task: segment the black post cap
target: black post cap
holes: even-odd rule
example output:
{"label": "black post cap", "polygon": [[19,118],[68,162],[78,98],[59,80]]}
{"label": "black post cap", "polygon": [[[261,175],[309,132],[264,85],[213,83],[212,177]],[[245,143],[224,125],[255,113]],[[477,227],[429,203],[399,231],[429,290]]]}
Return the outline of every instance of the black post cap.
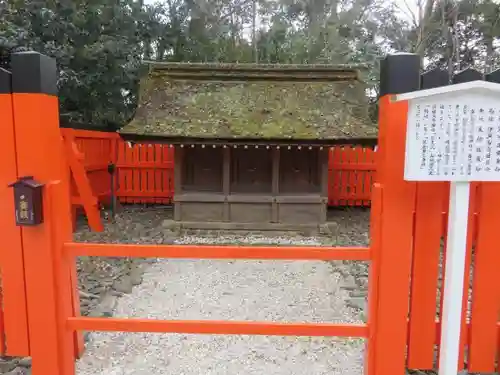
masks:
{"label": "black post cap", "polygon": [[498,69],[486,75],[486,81],[492,82],[495,83],[500,83],[500,69]]}
{"label": "black post cap", "polygon": [[456,74],[453,78],[453,84],[455,84],[469,82],[477,80],[482,80],[484,79],[483,74],[476,70],[472,68],[468,68]]}
{"label": "black post cap", "polygon": [[15,93],[37,93],[57,96],[57,66],[55,60],[45,55],[32,51],[27,52],[20,52],[11,54],[12,80],[12,91]]}
{"label": "black post cap", "polygon": [[446,86],[449,84],[449,77],[447,72],[438,68],[434,69],[426,72],[421,75],[421,89],[428,89]]}
{"label": "black post cap", "polygon": [[380,96],[391,94],[398,94],[416,91],[420,88],[420,58],[417,54],[401,53],[397,54],[389,55],[381,61],[380,70]]}
{"label": "black post cap", "polygon": [[0,94],[10,94],[12,90],[11,83],[11,76],[12,76],[10,72],[2,68],[0,68]]}

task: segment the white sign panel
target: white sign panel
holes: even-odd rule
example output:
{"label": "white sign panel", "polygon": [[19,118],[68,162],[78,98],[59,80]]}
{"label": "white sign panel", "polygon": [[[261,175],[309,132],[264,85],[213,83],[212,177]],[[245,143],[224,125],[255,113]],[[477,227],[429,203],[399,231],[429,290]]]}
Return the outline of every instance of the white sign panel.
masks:
{"label": "white sign panel", "polygon": [[465,90],[417,98],[409,100],[406,146],[405,175],[405,180],[422,181],[500,181],[500,99],[490,93],[476,92],[469,92]]}

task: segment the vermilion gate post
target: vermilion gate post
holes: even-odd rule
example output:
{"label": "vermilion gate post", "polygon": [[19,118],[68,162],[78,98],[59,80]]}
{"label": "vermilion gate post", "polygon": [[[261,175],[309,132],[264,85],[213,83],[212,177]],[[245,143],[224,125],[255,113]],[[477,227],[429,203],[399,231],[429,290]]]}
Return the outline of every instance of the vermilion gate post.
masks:
{"label": "vermilion gate post", "polygon": [[406,364],[407,325],[412,251],[413,225],[413,214],[416,194],[415,183],[410,183],[403,180],[404,172],[406,124],[407,118],[407,103],[403,102],[394,103],[390,100],[392,95],[418,90],[420,83],[420,60],[417,55],[409,54],[390,55],[381,62],[379,113],[379,147],[377,153],[377,181],[383,189],[380,241],[380,257],[378,269],[378,305],[374,327],[375,332],[374,375],[404,375]]}
{"label": "vermilion gate post", "polygon": [[9,185],[18,179],[18,171],[16,159],[16,153],[11,79],[11,73],[4,69],[0,69],[0,126],[1,130],[0,147],[0,230],[2,236],[2,244],[0,252],[0,263],[2,282],[1,300],[3,316],[0,316],[0,324],[3,324],[3,331],[0,340],[0,354],[5,354],[13,356],[30,356],[29,348],[24,266],[21,229],[15,225],[13,192]]}
{"label": "vermilion gate post", "polygon": [[[56,264],[61,258],[60,254],[52,253],[59,248],[54,245],[55,237],[52,232],[51,224],[56,225],[59,240],[70,241],[72,236],[70,202],[69,197],[69,169],[65,162],[59,126],[59,107],[57,93],[57,70],[55,60],[34,52],[22,52],[11,55],[12,77],[12,95],[14,114],[17,173],[18,177],[31,176],[37,181],[46,185],[45,189],[58,189],[57,193],[51,195],[53,200],[52,204],[57,208],[57,223],[51,223],[47,220],[39,226],[21,227],[27,300],[30,349],[34,375],[57,375],[65,359],[61,354],[61,349],[70,350],[70,360],[74,360],[76,341],[63,342],[59,325],[63,316],[58,309],[62,297],[60,292],[69,290],[69,308],[74,315],[79,312],[72,310],[71,292],[72,282],[69,267],[64,270],[64,275],[55,276],[55,272],[61,268]],[[45,212],[46,218],[51,212]],[[14,215],[13,208],[9,214]]]}
{"label": "vermilion gate post", "polygon": [[[21,175],[31,175],[47,185],[45,193],[45,223],[37,227],[23,229],[23,241],[26,245],[25,257],[29,326],[34,375],[74,375],[73,332],[81,330],[148,332],[330,336],[353,336],[369,338],[368,368],[370,375],[404,375],[406,364],[407,324],[415,191],[415,184],[403,181],[404,145],[407,108],[405,103],[392,103],[389,96],[417,89],[419,82],[419,58],[414,55],[397,55],[388,57],[383,63],[381,82],[383,94],[380,103],[380,145],[378,159],[379,168],[377,189],[378,211],[373,216],[379,226],[375,226],[376,248],[370,248],[286,247],[249,248],[234,246],[163,246],[100,244],[79,244],[71,242],[71,215],[67,172],[58,123],[58,105],[55,87],[56,77],[55,61],[36,53],[22,53],[13,55],[14,75],[14,100],[19,171]],[[207,259],[266,259],[345,260],[376,261],[371,274],[369,326],[362,325],[248,322],[193,321],[155,321],[140,319],[107,319],[78,317],[72,309],[70,267],[76,255],[96,256],[126,256]]]}

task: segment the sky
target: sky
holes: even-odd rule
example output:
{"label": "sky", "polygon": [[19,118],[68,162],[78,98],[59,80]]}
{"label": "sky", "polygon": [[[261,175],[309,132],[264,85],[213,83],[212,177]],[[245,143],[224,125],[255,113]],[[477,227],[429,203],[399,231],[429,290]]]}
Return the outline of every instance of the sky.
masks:
{"label": "sky", "polygon": [[[418,0],[388,0],[388,2],[392,1],[396,3],[398,7],[404,10],[404,12],[401,12],[401,17],[409,19],[411,12],[415,15],[417,14],[417,10],[418,8],[417,4]],[[145,5],[146,4],[153,4],[159,2],[165,2],[161,0],[144,0]],[[419,0],[424,2],[426,1],[424,0]]]}
{"label": "sky", "polygon": [[[398,13],[399,17],[406,20],[410,22],[417,18],[418,12],[418,3],[419,1],[425,4],[425,0],[384,0],[382,0],[388,4],[393,3],[401,10]],[[243,31],[243,36],[251,40],[251,25],[248,25]],[[152,4],[160,2],[161,3],[167,2],[163,0],[144,0],[144,4]]]}

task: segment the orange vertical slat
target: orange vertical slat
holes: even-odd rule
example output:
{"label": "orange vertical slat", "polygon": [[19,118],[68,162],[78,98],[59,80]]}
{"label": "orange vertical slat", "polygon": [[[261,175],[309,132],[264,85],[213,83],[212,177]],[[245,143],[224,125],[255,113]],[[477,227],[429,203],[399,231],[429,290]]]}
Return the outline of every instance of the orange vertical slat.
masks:
{"label": "orange vertical slat", "polygon": [[[146,159],[148,163],[154,165],[148,169],[147,172],[147,189],[153,194],[155,194],[155,171],[156,167],[154,166],[155,160],[155,145],[153,144],[147,144],[147,155]],[[152,203],[156,203],[156,199],[157,197],[153,195],[150,199],[151,204]]]}
{"label": "orange vertical slat", "polygon": [[[169,168],[161,168],[161,181],[162,191],[167,193],[166,196],[170,197],[171,193],[171,189],[170,170]],[[162,164],[167,163],[168,159],[168,155],[167,152],[169,152],[171,146],[169,145],[164,145],[161,152],[161,158],[157,161]],[[170,203],[169,198],[164,198],[163,203],[167,203],[166,202]]]}
{"label": "orange vertical slat", "polygon": [[150,169],[149,173],[148,182],[149,190],[153,192],[155,195],[152,199],[152,203],[159,203],[159,199],[156,194],[157,194],[156,185],[156,172],[158,168],[157,167],[156,157],[157,149],[157,144],[152,144],[149,146],[148,157],[148,161],[154,166]]}
{"label": "orange vertical slat", "polygon": [[123,162],[124,152],[123,142],[121,139],[117,139],[115,143],[116,153],[116,158],[115,162],[116,166],[117,183],[116,190],[119,202],[124,203],[125,201],[122,195],[123,188],[124,186],[123,169],[121,166]]}
{"label": "orange vertical slat", "polygon": [[169,163],[170,167],[166,170],[166,178],[168,179],[169,193],[169,203],[173,202],[174,195],[175,193],[174,186],[174,162],[175,154],[174,147],[169,147],[166,149],[167,153],[167,159],[166,159]]}
{"label": "orange vertical slat", "polygon": [[344,157],[345,169],[346,173],[344,182],[345,186],[344,188],[346,193],[346,199],[347,197],[346,206],[353,206],[353,188],[352,179],[355,172],[351,169],[353,160],[353,148],[347,145],[344,149]]}
{"label": "orange vertical slat", "polygon": [[357,162],[357,151],[356,147],[351,146],[347,147],[348,153],[348,164],[347,166],[349,175],[348,176],[348,186],[347,188],[349,192],[349,197],[348,206],[355,206],[357,197],[356,196],[356,176],[357,172],[355,169]]}
{"label": "orange vertical slat", "polygon": [[335,206],[338,204],[336,200],[337,199],[336,192],[336,171],[334,168],[336,153],[335,148],[329,148],[329,185],[328,189],[329,195],[329,201],[331,206]]}
{"label": "orange vertical slat", "polygon": [[343,159],[342,161],[343,148],[341,146],[337,146],[334,150],[336,154],[336,162],[337,160],[335,174],[336,172],[336,189],[337,205],[341,205],[345,203],[342,201],[343,197],[342,174],[344,173],[342,170]]}
{"label": "orange vertical slat", "polygon": [[[358,170],[360,169],[356,170],[356,205],[359,206],[363,206],[363,197],[364,193],[363,190],[364,180],[364,176],[367,172],[364,170]],[[359,146],[357,148],[357,164],[361,163],[365,164],[366,162],[365,154],[365,150],[363,147]]]}
{"label": "orange vertical slat", "polygon": [[[12,189],[7,186],[17,180],[18,174],[17,168],[12,96],[10,92],[11,88],[11,74],[5,70],[0,69],[0,125],[2,129],[2,135],[0,139],[0,201],[2,205],[0,212],[0,225],[2,236],[2,244],[0,254],[1,282],[2,286],[2,301],[3,313],[0,317],[0,335],[0,354],[5,354],[13,356],[28,356],[30,352],[28,338],[27,311],[23,252],[20,228],[15,225],[15,209]],[[5,347],[4,336],[7,344],[7,352]]]}
{"label": "orange vertical slat", "polygon": [[[370,204],[370,202],[365,198],[370,196],[371,194],[371,190],[373,182],[372,177],[372,172],[371,170],[367,170],[363,175],[363,205],[366,206]],[[369,148],[368,147],[364,149],[365,153],[364,154],[364,162],[369,165],[373,165],[373,151]]]}
{"label": "orange vertical slat", "polygon": [[[126,142],[125,151],[125,157],[126,155],[125,161],[126,169],[124,175],[125,173],[126,185],[126,189],[125,193],[132,193],[134,189],[133,173],[131,167],[133,165],[135,156],[134,153],[134,146],[129,146]],[[133,198],[127,196],[127,202],[130,203],[134,203]]]}
{"label": "orange vertical slat", "polygon": [[408,351],[408,369],[433,369],[434,361],[436,306],[442,224],[441,204],[444,191],[443,183],[419,182],[417,186],[417,191],[415,219],[411,296],[410,309]]}
{"label": "orange vertical slat", "polygon": [[373,202],[370,220],[370,246],[372,254],[372,258],[369,270],[369,279],[368,286],[369,290],[368,299],[368,313],[367,324],[369,328],[369,336],[367,342],[365,361],[365,374],[374,374],[376,361],[376,335],[377,331],[376,327],[378,308],[378,299],[379,281],[380,263],[381,247],[380,236],[382,224],[383,194],[382,185],[376,184],[373,191]]}
{"label": "orange vertical slat", "polygon": [[[367,172],[366,170],[360,170],[358,167],[357,174],[358,174],[357,181],[358,189],[357,187],[358,193],[358,205],[362,207],[363,205],[364,207],[364,201],[363,197],[364,193],[364,184],[365,176]],[[366,149],[363,147],[359,147],[358,156],[358,163],[362,163],[366,166]]]}
{"label": "orange vertical slat", "polygon": [[[369,160],[371,165],[371,169],[369,174],[367,177],[367,182],[368,180],[367,188],[369,193],[370,194],[366,196],[371,196],[371,190],[376,180],[376,154],[374,150],[370,149],[369,150]],[[369,205],[370,203],[368,200],[367,204]]]}
{"label": "orange vertical slat", "polygon": [[374,327],[376,331],[375,344],[375,362],[373,374],[378,375],[404,375],[406,366],[408,299],[410,291],[409,283],[411,271],[413,224],[413,214],[415,202],[415,184],[403,180],[404,170],[406,125],[408,108],[408,102],[391,102],[390,96],[386,95],[379,99],[379,125],[380,153],[378,162],[379,174],[378,179],[384,190],[383,198],[382,223],[381,236],[378,293],[378,306],[377,319]]}
{"label": "orange vertical slat", "polygon": [[333,207],[334,203],[334,186],[333,165],[333,150],[329,149],[328,150],[328,205]]}
{"label": "orange vertical slat", "polygon": [[155,144],[155,152],[154,161],[155,165],[154,176],[154,187],[155,191],[158,195],[158,198],[156,199],[156,203],[160,204],[164,203],[162,201],[161,195],[162,191],[162,175],[160,163],[161,161],[162,149],[163,145],[159,144]]}
{"label": "orange vertical slat", "polygon": [[[82,356],[84,349],[84,343],[82,331],[67,330],[66,318],[80,315],[79,303],[77,289],[76,265],[74,260],[62,254],[63,243],[70,241],[60,220],[60,213],[66,211],[68,197],[64,197],[65,186],[59,180],[47,185],[44,196],[44,208],[47,219],[43,229],[45,235],[50,237],[50,243],[51,251],[49,260],[53,267],[43,271],[47,279],[41,281],[51,281],[56,295],[55,304],[56,316],[57,338],[59,353],[59,363],[58,372],[51,371],[50,373],[64,375],[75,375],[75,359]],[[33,357],[33,374],[43,373],[36,363],[38,358]],[[79,310],[73,310],[76,304]]]}
{"label": "orange vertical slat", "polygon": [[122,141],[121,143],[120,141],[121,155],[122,158],[120,163],[122,166],[120,170],[120,182],[121,186],[120,189],[123,195],[123,203],[129,203],[128,198],[126,194],[129,188],[129,183],[128,168],[126,167],[128,160],[129,151],[129,147],[127,143]]}
{"label": "orange vertical slat", "polygon": [[340,146],[337,146],[330,150],[332,159],[331,180],[332,184],[330,188],[332,201],[332,204],[336,206],[340,205],[340,196],[341,192],[340,187],[340,171],[339,167],[341,160],[341,150]]}
{"label": "orange vertical slat", "polygon": [[340,191],[340,205],[349,205],[349,189],[348,191],[349,183],[349,172],[346,168],[349,162],[349,158],[348,151],[345,146],[341,146],[340,151],[340,185],[339,183]]}
{"label": "orange vertical slat", "polygon": [[332,185],[332,154],[331,150],[328,150],[328,175],[327,182],[328,186],[327,190],[328,194],[328,206],[331,206],[332,204],[332,195],[331,191]]}
{"label": "orange vertical slat", "polygon": [[[134,204],[140,203],[141,201],[137,196],[140,194],[141,190],[141,172],[139,168],[134,168],[132,169],[133,179],[133,190],[134,196],[133,200]],[[133,159],[134,163],[133,166],[138,165],[140,165],[141,158],[141,154],[140,151],[142,145],[140,144],[136,144],[133,148]]]}
{"label": "orange vertical slat", "polygon": [[118,183],[117,190],[117,194],[120,198],[119,199],[120,203],[126,203],[126,199],[124,195],[124,192],[126,188],[125,179],[125,168],[122,167],[125,163],[125,154],[126,144],[122,139],[118,139],[116,144],[117,150],[117,162],[116,160],[117,167]]}
{"label": "orange vertical slat", "polygon": [[497,244],[498,224],[500,220],[500,183],[482,183],[480,201],[478,202],[479,220],[477,244],[475,251],[475,260],[473,280],[471,326],[469,340],[468,371],[486,373],[495,372],[496,348],[498,331],[497,326],[500,310],[500,284],[498,274],[500,267],[500,252]]}
{"label": "orange vertical slat", "polygon": [[346,168],[349,164],[349,150],[346,146],[342,146],[340,155],[341,169],[340,179],[341,199],[341,204],[345,205],[349,205],[349,183],[350,171]]}
{"label": "orange vertical slat", "polygon": [[[142,192],[149,192],[148,185],[149,174],[147,168],[138,168],[140,175],[140,184],[139,182],[140,189],[139,194]],[[148,159],[148,154],[149,144],[139,144],[139,154],[140,162],[138,166],[141,167],[147,165]],[[149,197],[140,201],[140,203],[149,203]]]}
{"label": "orange vertical slat", "polygon": [[117,161],[117,142],[118,142],[116,138],[115,138],[110,141],[110,148],[109,163],[115,164],[115,168],[113,177],[113,184],[110,188],[111,197],[115,196],[114,197],[114,199],[117,200],[118,182],[118,168],[116,167]]}
{"label": "orange vertical slat", "polygon": [[[357,168],[357,193],[358,197],[357,204],[358,206],[363,207],[364,205],[364,182],[367,171],[363,169]],[[363,147],[359,146],[358,149],[358,163],[363,163],[363,165],[366,165],[366,149]]]}
{"label": "orange vertical slat", "polygon": [[347,146],[342,146],[342,183],[343,195],[345,200],[343,204],[349,207],[350,203],[350,196],[351,192],[350,183],[350,179],[352,174],[350,169],[351,147]]}

